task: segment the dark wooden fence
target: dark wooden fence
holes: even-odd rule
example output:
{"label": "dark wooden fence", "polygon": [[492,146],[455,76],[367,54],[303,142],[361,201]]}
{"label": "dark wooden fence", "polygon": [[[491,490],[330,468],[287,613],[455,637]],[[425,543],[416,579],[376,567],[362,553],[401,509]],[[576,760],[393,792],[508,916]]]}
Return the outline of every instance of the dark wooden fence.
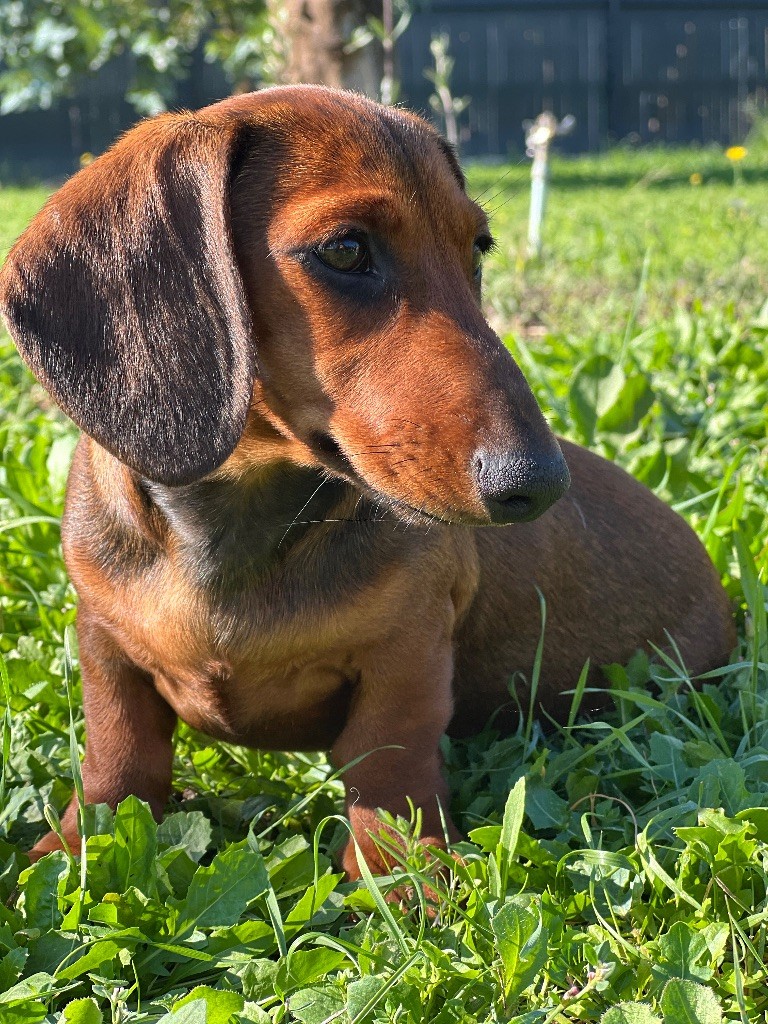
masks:
{"label": "dark wooden fence", "polygon": [[565,146],[573,150],[594,150],[611,140],[740,143],[748,129],[750,101],[763,101],[768,80],[768,4],[763,0],[681,2],[672,0],[433,0],[428,9],[416,16],[400,44],[404,88],[411,104],[426,107],[431,86],[420,78],[432,33],[448,32],[456,63],[452,83],[453,95],[473,97],[464,119],[465,154],[503,154],[522,147],[521,122],[545,109],[577,117],[576,130]]}
{"label": "dark wooden fence", "polygon": [[[462,148],[465,155],[503,155],[523,148],[522,121],[550,108],[557,116],[576,115],[576,130],[562,145],[572,151],[594,150],[613,140],[728,143],[742,141],[748,129],[750,103],[763,103],[768,77],[768,0],[509,0],[431,0],[417,13],[397,46],[403,97],[410,105],[428,112],[431,87],[423,73],[430,64],[429,41],[434,33],[447,32],[455,65],[451,86],[454,95],[472,97],[462,120]],[[32,174],[59,174],[72,169],[82,151],[99,151],[136,116],[122,99],[127,70],[118,63],[85,86],[81,95],[53,111],[0,117],[0,171],[25,169]],[[182,105],[197,106],[226,94],[227,85],[220,72],[197,59],[190,80],[181,86],[179,100]]]}

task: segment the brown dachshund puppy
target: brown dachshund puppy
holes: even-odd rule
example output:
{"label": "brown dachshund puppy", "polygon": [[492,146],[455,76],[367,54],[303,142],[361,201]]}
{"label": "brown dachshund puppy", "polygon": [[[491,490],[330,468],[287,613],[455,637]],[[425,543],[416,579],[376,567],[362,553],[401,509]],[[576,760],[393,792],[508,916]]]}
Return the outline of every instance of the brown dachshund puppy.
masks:
{"label": "brown dachshund puppy", "polygon": [[[619,468],[570,444],[557,445],[517,365],[487,325],[480,310],[481,259],[492,243],[485,214],[466,194],[461,172],[448,146],[424,121],[403,111],[318,87],[286,87],[230,99],[195,113],[168,114],[143,122],[54,195],[15,246],[0,277],[1,306],[23,356],[60,406],[85,431],[74,457],[63,525],[65,559],[80,598],[78,622],[87,737],[83,772],[86,800],[112,804],[135,793],[160,817],[171,789],[172,739],[177,716],[215,738],[270,749],[328,749],[336,767],[362,759],[345,773],[353,830],[374,870],[388,866],[368,834],[378,831],[377,808],[407,814],[407,796],[423,811],[423,839],[442,841],[440,805],[447,801],[438,746],[441,733],[472,731],[509,700],[508,681],[530,675],[540,631],[539,589],[546,599],[548,624],[538,700],[548,715],[563,716],[583,664],[621,661],[649,642],[665,646],[668,629],[692,673],[725,663],[735,639],[728,604],[707,554],[685,522]],[[76,809],[71,805],[62,819],[66,837],[76,839]],[[343,859],[350,877],[358,874],[353,848]],[[51,834],[35,847],[36,856],[58,845]]]}

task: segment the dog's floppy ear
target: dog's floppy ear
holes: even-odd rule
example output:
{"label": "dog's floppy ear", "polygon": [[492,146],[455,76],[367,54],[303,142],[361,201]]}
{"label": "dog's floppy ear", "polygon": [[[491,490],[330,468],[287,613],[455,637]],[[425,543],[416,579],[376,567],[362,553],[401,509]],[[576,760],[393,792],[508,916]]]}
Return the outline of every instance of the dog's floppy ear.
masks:
{"label": "dog's floppy ear", "polygon": [[103,447],[145,477],[168,484],[182,484],[202,477],[226,460],[241,436],[252,394],[255,357],[248,309],[232,246],[227,198],[234,162],[244,144],[241,118],[205,122],[189,114],[163,115],[143,123],[123,137],[114,148],[76,175],[55,194],[15,245],[0,276],[0,304],[22,356],[62,409]]}

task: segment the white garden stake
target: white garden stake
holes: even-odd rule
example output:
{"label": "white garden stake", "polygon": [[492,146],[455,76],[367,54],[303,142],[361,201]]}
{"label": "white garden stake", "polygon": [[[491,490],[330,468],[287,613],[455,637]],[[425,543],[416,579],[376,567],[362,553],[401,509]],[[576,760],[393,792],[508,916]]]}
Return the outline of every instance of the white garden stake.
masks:
{"label": "white garden stake", "polygon": [[575,119],[571,114],[559,121],[551,112],[545,111],[533,122],[527,121],[523,126],[526,132],[526,155],[532,158],[531,179],[531,196],[528,233],[528,254],[532,257],[540,257],[542,249],[542,227],[545,211],[547,188],[549,147],[553,138],[570,133],[575,125]]}

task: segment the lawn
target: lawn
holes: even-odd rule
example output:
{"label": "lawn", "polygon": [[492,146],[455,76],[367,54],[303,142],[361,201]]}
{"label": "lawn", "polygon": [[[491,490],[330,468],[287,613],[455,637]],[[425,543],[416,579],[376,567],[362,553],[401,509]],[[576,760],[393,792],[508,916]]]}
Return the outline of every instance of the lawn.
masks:
{"label": "lawn", "polygon": [[[5,333],[0,340],[0,671],[5,698],[0,785],[0,1022],[227,1024],[231,1021],[394,1022],[398,1024],[515,1021],[526,1024],[603,1020],[607,1024],[708,1024],[764,1021],[768,1012],[768,639],[765,584],[768,579],[768,358],[768,220],[766,153],[752,149],[738,182],[720,151],[617,151],[604,157],[555,162],[542,263],[525,260],[526,164],[470,169],[470,190],[491,210],[499,247],[486,266],[487,313],[520,363],[557,430],[620,462],[690,520],[711,552],[733,600],[741,641],[729,668],[694,691],[682,665],[653,666],[658,685],[651,691],[642,659],[610,670],[616,709],[599,722],[576,721],[552,735],[524,722],[516,735],[502,739],[490,730],[468,742],[444,742],[455,819],[468,837],[442,881],[438,913],[422,914],[418,897],[428,866],[416,849],[406,864],[415,894],[412,906],[384,902],[374,881],[349,886],[335,870],[333,855],[345,835],[340,786],[321,755],[263,754],[212,742],[182,726],[176,748],[174,801],[160,827],[137,800],[127,800],[114,815],[94,810],[85,862],[54,853],[30,869],[24,853],[64,806],[73,787],[83,738],[74,637],[75,599],[61,560],[58,521],[74,433],[20,364]],[[4,251],[44,199],[45,189],[0,189],[0,251]]]}

